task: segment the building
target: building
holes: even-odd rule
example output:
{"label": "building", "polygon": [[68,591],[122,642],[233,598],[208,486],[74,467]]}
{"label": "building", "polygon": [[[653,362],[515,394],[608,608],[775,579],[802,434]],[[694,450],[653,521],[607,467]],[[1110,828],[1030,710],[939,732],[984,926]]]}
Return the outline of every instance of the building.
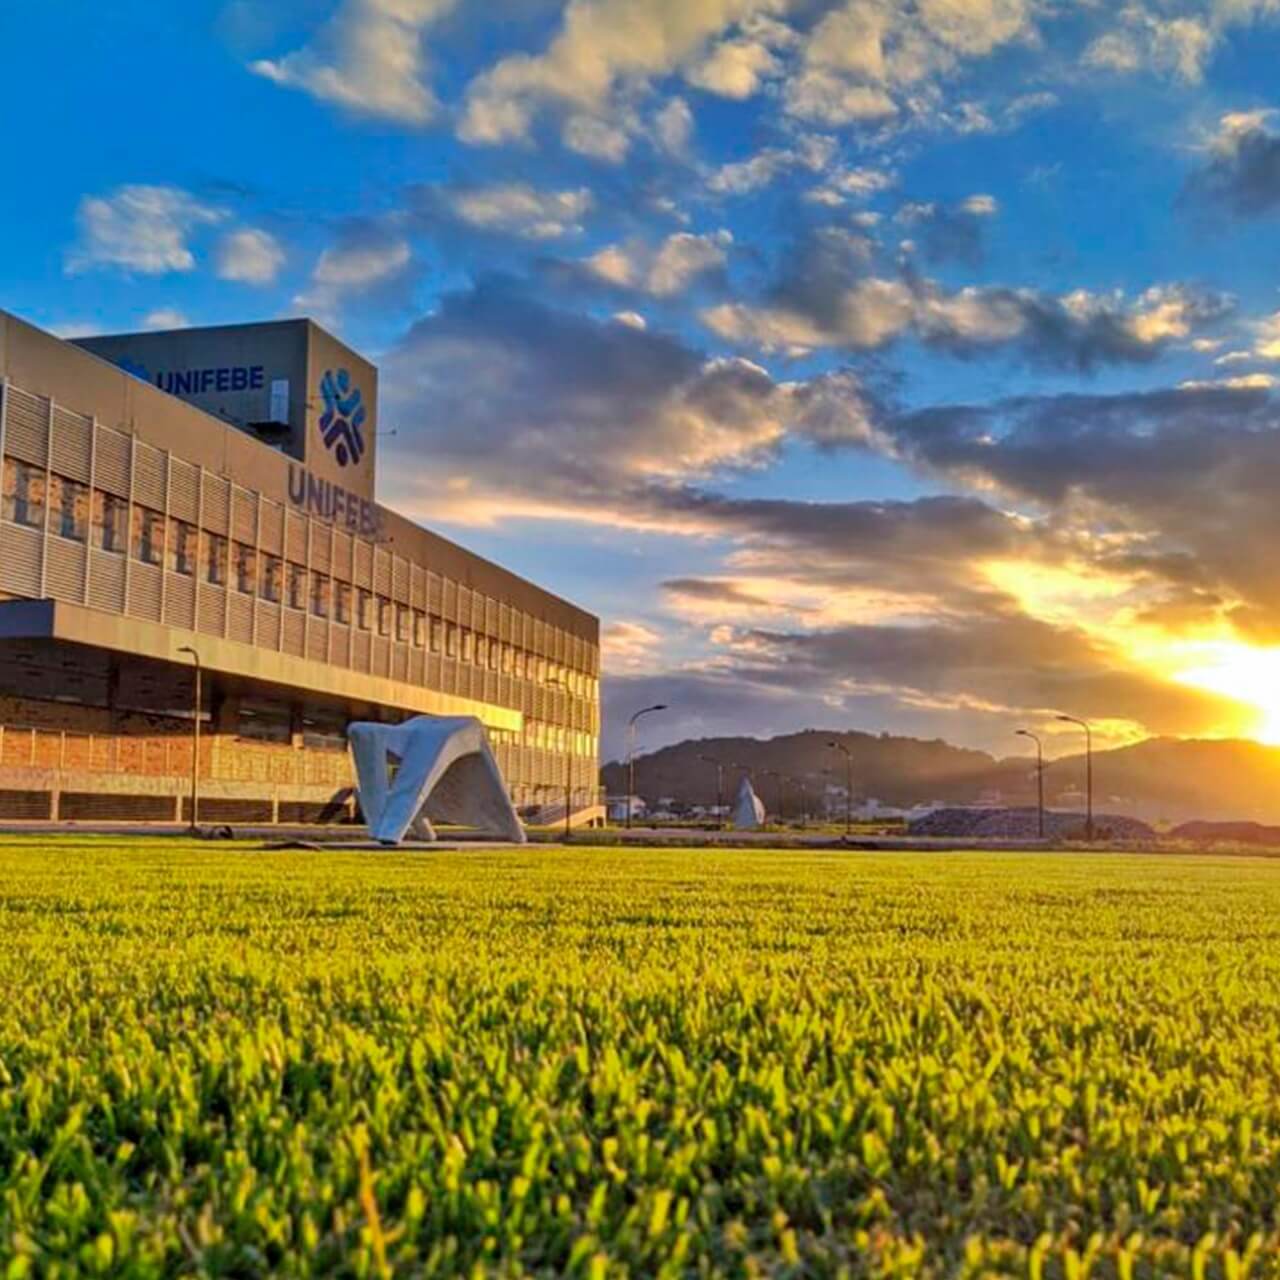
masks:
{"label": "building", "polygon": [[577,808],[596,801],[599,651],[598,619],[376,503],[377,373],[372,366],[308,320],[62,341],[0,311],[0,452],[4,462],[0,510],[0,818],[186,821],[193,751],[195,656],[201,664],[200,818],[209,822],[320,821],[353,813],[353,778],[344,736],[350,719],[398,720],[413,714],[473,714],[485,723],[517,806],[563,803],[568,783]]}

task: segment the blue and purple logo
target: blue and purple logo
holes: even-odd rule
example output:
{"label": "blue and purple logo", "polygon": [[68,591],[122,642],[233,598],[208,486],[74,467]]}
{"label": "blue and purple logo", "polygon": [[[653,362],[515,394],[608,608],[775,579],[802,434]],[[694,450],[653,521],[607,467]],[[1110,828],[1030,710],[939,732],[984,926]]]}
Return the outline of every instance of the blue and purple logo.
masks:
{"label": "blue and purple logo", "polygon": [[320,390],[324,405],[324,411],[319,421],[319,429],[326,448],[332,452],[340,466],[354,465],[360,462],[366,447],[362,428],[367,416],[360,389],[353,385],[347,369],[326,370],[320,382]]}

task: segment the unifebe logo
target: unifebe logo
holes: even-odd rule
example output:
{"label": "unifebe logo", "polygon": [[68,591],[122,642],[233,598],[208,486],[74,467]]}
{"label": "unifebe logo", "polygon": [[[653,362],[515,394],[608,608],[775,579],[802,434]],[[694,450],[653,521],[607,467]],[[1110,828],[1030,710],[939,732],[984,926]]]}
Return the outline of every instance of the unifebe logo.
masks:
{"label": "unifebe logo", "polygon": [[352,385],[350,374],[347,369],[325,370],[320,383],[320,390],[325,408],[319,422],[319,428],[325,447],[333,453],[340,466],[354,465],[359,463],[365,450],[365,443],[362,428],[367,416],[360,389]]}

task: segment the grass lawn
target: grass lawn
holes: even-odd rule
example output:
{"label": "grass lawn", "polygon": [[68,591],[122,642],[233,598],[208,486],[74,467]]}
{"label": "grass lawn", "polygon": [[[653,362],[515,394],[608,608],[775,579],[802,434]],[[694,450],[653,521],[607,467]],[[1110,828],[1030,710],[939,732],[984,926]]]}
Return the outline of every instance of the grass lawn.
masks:
{"label": "grass lawn", "polygon": [[352,1274],[1129,1276],[1274,1274],[1280,1243],[1280,862],[1234,857],[548,849],[401,855],[269,853],[178,840],[0,840],[0,1275]]}

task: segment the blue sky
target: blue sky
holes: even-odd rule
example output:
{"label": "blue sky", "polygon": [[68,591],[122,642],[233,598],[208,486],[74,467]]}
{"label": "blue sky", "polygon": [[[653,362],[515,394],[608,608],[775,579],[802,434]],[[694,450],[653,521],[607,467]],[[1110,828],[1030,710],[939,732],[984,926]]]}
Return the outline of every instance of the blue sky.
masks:
{"label": "blue sky", "polygon": [[1123,7],[1005,0],[201,0],[174,6],[119,0],[94,18],[69,0],[19,1],[0,10],[0,44],[13,52],[0,93],[11,181],[1,199],[0,299],[7,308],[64,335],[311,314],[379,363],[383,374],[382,499],[601,614],[606,638],[606,754],[628,709],[656,697],[674,710],[647,730],[653,742],[719,732],[766,734],[812,725],[906,732],[1009,751],[1011,724],[1053,725],[1056,710],[1092,717],[1113,743],[1159,734],[1280,736],[1280,692],[1272,693],[1280,598],[1266,567],[1280,524],[1272,498],[1280,466],[1273,388],[1280,343],[1276,224],[1280,213],[1280,115],[1275,114],[1280,0],[1148,0]]}

